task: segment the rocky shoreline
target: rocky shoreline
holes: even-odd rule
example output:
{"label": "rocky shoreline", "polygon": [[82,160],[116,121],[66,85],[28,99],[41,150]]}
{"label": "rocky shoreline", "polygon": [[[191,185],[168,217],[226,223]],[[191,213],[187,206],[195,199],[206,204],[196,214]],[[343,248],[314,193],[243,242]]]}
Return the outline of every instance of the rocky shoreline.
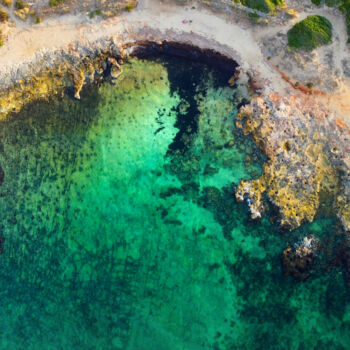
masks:
{"label": "rocky shoreline", "polygon": [[350,192],[349,131],[346,125],[311,96],[297,96],[283,97],[276,93],[267,80],[260,76],[258,72],[243,68],[244,64],[243,58],[234,49],[197,34],[180,33],[174,30],[165,32],[148,28],[141,30],[133,35],[108,36],[89,43],[78,41],[64,49],[37,53],[31,61],[11,66],[11,71],[2,70],[0,78],[0,117],[4,118],[12,113],[17,112],[26,104],[38,99],[46,99],[55,94],[62,94],[68,88],[74,89],[74,97],[78,99],[84,84],[94,83],[107,78],[113,82],[121,74],[123,61],[129,56],[164,52],[170,54],[188,55],[191,59],[206,59],[212,62],[219,60],[224,68],[232,70],[232,84],[239,82],[248,86],[254,97],[250,105],[242,107],[237,118],[237,125],[242,128],[245,135],[251,134],[254,140],[268,158],[261,177],[251,181],[242,180],[236,192],[236,200],[247,201],[254,219],[259,218],[263,215],[266,199],[279,208],[281,226],[288,229],[295,229],[305,222],[311,222],[319,211],[331,210],[335,212],[346,231],[350,231]]}

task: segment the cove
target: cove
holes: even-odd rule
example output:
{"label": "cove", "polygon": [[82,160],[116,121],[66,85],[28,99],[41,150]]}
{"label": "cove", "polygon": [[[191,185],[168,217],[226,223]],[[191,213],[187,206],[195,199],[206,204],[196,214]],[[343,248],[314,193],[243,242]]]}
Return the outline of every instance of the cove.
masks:
{"label": "cove", "polygon": [[319,217],[316,221],[292,232],[281,232],[273,220],[274,212],[267,213],[261,221],[251,221],[245,204],[236,202],[234,192],[239,180],[258,177],[261,173],[264,157],[257,147],[234,126],[237,107],[242,100],[235,88],[229,87],[227,73],[207,64],[174,57],[164,56],[145,60],[133,58],[124,65],[124,72],[113,86],[107,83],[84,88],[81,101],[74,101],[68,95],[28,106],[20,113],[0,123],[0,163],[4,172],[4,180],[0,188],[0,231],[5,240],[0,258],[0,349],[124,349],[130,350],[259,349],[346,349],[350,347],[350,317],[349,288],[340,269],[318,270],[306,282],[300,283],[282,273],[280,258],[283,249],[310,233],[324,240],[340,231],[332,218]]}

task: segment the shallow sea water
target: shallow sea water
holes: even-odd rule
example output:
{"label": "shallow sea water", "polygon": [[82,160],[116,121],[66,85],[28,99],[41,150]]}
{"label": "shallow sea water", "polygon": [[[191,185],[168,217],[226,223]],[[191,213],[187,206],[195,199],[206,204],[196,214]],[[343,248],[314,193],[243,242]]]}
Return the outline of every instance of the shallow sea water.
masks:
{"label": "shallow sea water", "polygon": [[282,274],[280,259],[282,250],[308,233],[321,238],[338,231],[332,218],[322,218],[291,233],[281,233],[276,225],[271,223],[268,214],[259,222],[250,220],[246,205],[235,201],[234,190],[240,179],[259,177],[264,158],[254,144],[234,127],[237,103],[236,90],[228,86],[226,75],[203,64],[167,57],[147,61],[133,59],[124,66],[124,72],[117,83],[85,88],[80,102],[67,97],[53,99],[48,103],[34,104],[0,125],[0,163],[6,175],[0,190],[0,234],[5,237],[4,250],[0,258],[0,349],[89,349],[162,350],[307,349],[350,349],[350,315],[349,288],[340,270],[334,268],[327,272],[316,272],[304,283]]}

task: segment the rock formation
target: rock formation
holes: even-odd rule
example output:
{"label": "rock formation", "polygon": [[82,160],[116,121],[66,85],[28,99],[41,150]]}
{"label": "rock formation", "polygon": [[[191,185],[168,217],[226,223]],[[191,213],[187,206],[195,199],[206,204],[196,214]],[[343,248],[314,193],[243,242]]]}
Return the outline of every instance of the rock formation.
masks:
{"label": "rock formation", "polygon": [[283,98],[276,94],[271,94],[267,98],[255,97],[250,104],[241,108],[237,116],[236,123],[243,131],[246,136],[251,135],[253,139],[264,152],[268,159],[264,165],[263,172],[260,178],[249,181],[241,181],[236,192],[236,198],[242,202],[246,198],[250,208],[252,218],[258,218],[262,215],[265,205],[262,194],[266,194],[268,199],[279,208],[281,225],[289,229],[295,229],[304,222],[313,220],[318,210],[328,208],[336,213],[346,230],[350,230],[350,195],[349,129],[332,115],[326,108],[315,101],[312,96],[288,97]]}
{"label": "rock formation", "polygon": [[310,269],[312,268],[314,257],[314,251],[315,243],[313,237],[305,237],[302,241],[294,247],[289,247],[283,251],[282,258],[282,265],[285,277],[286,276],[290,275],[296,279],[303,281],[310,276]]}

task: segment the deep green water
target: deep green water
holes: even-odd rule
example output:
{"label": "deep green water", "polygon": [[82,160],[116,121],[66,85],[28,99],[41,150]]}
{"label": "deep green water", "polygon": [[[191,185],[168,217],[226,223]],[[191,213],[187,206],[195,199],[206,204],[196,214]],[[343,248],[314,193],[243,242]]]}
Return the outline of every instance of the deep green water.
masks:
{"label": "deep green water", "polygon": [[6,175],[0,190],[0,234],[6,239],[0,261],[0,349],[65,349],[175,350],[298,349],[350,349],[350,313],[349,290],[340,269],[316,270],[306,282],[298,282],[282,273],[280,259],[281,251],[308,233],[322,239],[335,236],[338,228],[332,219],[322,218],[291,233],[283,233],[266,217],[260,222],[250,220],[246,204],[235,203],[234,188],[240,179],[259,176],[264,158],[253,143],[234,128],[235,109],[239,101],[236,90],[227,86],[227,76],[202,64],[167,58],[154,61],[133,60],[124,66],[124,72],[115,85],[85,88],[79,103],[67,97],[33,105],[0,125],[0,163]]}

